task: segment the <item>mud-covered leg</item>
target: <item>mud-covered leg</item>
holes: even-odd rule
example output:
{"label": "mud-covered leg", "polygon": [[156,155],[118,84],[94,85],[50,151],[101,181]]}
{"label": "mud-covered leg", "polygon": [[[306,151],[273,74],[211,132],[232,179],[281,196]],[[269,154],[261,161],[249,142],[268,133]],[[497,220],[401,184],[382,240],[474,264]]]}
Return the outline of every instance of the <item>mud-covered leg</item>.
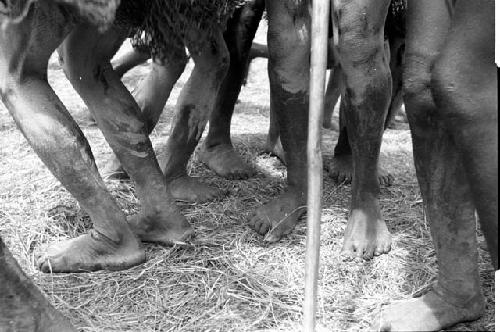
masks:
{"label": "mud-covered leg", "polygon": [[[143,78],[134,90],[132,94],[142,112],[142,118],[146,125],[146,129],[148,136],[152,132],[158,122],[166,103],[175,84],[183,72],[188,60],[187,56],[183,48],[174,54],[164,61],[154,58],[150,66],[150,70],[147,76]],[[111,159],[106,165],[102,172],[103,176],[112,179],[127,179],[128,175],[116,156],[114,154]],[[157,157],[160,165],[164,164],[165,156],[159,154]],[[174,196],[174,199],[181,198]]]}
{"label": "mud-covered leg", "polygon": [[167,190],[166,183],[157,161],[138,106],[128,91],[114,72],[109,61],[121,44],[126,34],[113,27],[101,35],[94,27],[84,24],[79,24],[66,39],[58,50],[64,61],[65,72],[74,87],[92,112],[107,141],[134,182],[137,195],[141,204],[141,212],[128,221],[141,240],[169,244],[184,240],[194,234],[187,220],[179,212]]}
{"label": "mud-covered leg", "polygon": [[230,56],[230,62],[228,71],[217,96],[215,107],[210,117],[209,131],[204,143],[199,152],[200,159],[211,169],[220,176],[231,179],[246,179],[254,174],[252,167],[245,162],[233,148],[230,137],[230,126],[235,104],[239,94],[244,79],[249,58],[249,54],[255,34],[262,16],[265,4],[264,0],[252,0],[237,10],[228,22],[224,37]]}
{"label": "mud-covered leg", "polygon": [[457,4],[452,27],[444,49],[433,69],[431,82],[433,95],[438,107],[446,119],[447,128],[455,141],[463,162],[471,189],[482,229],[486,239],[494,267],[498,270],[498,119],[497,68],[494,61],[494,1],[469,1],[459,0]]}
{"label": "mud-covered leg", "polygon": [[215,33],[212,40],[201,46],[199,41],[208,38],[202,31],[192,29],[187,37],[186,44],[190,50],[195,66],[178,99],[176,113],[167,145],[167,158],[164,172],[171,191],[174,196],[183,200],[201,202],[219,197],[223,192],[202,183],[195,178],[188,176],[186,168],[188,161],[200,139],[211,112],[214,108],[219,89],[227,71],[229,56],[221,32]]}
{"label": "mud-covered leg", "polygon": [[78,201],[81,206],[88,212],[95,228],[87,234],[51,245],[46,252],[37,261],[39,268],[45,272],[67,272],[90,271],[101,269],[123,269],[144,262],[145,255],[139,243],[127,225],[125,216],[107,190],[97,171],[89,145],[82,132],[49,85],[47,81],[47,66],[49,57],[69,30],[69,23],[60,7],[50,2],[38,2],[31,10],[26,18],[19,23],[0,22],[3,29],[0,33],[0,74],[2,78],[0,89],[2,100],[33,149],[53,174]]}
{"label": "mud-covered leg", "polygon": [[[438,262],[439,273],[435,284],[425,293],[414,299],[396,302],[384,307],[375,319],[372,328],[384,331],[425,331],[440,330],[460,322],[477,319],[484,311],[484,299],[480,288],[475,220],[474,191],[466,164],[463,160],[472,157],[463,155],[463,144],[457,141],[449,122],[453,121],[462,131],[467,127],[467,123],[455,123],[447,109],[434,102],[440,98],[433,98],[438,82],[431,83],[431,76],[435,76],[440,66],[436,60],[445,43],[452,15],[449,1],[420,0],[408,2],[408,34],[404,86],[406,107],[412,133],[415,165]],[[456,10],[476,18],[468,22],[465,26],[478,28],[474,38],[475,42],[487,40],[492,43],[492,38],[479,35],[493,33],[493,17],[487,18],[493,13],[492,0],[489,8],[472,1],[474,8],[460,5],[469,1],[459,1]],[[467,32],[462,30],[458,36],[467,44],[467,53],[454,53],[466,58],[468,63],[461,63],[477,71],[466,78],[469,83],[478,78],[481,69],[465,55],[479,55],[474,50],[478,44],[472,45],[464,36]],[[471,99],[487,97],[494,89],[485,85],[492,83],[490,78],[481,83],[488,93],[482,94],[478,89]],[[486,103],[493,101],[490,96],[483,108],[475,109],[483,111],[493,108]],[[493,55],[490,54],[491,63],[487,65],[494,70]],[[458,109],[473,113],[474,108]],[[474,128],[475,135],[479,135],[478,128]],[[455,97],[458,105],[465,106]],[[442,100],[445,105],[451,101]],[[458,32],[452,28],[451,34]],[[450,58],[445,65],[451,64]]]}
{"label": "mud-covered leg", "polygon": [[[339,137],[334,152],[334,157],[331,163],[327,167],[329,176],[334,179],[335,182],[348,184],[352,182],[354,169],[353,168],[353,156],[351,147],[349,141],[346,118],[348,110],[348,105],[344,97],[341,102],[339,114]],[[378,180],[381,185],[391,185],[394,179],[391,174],[379,166],[378,167]],[[385,58],[389,59],[390,55],[389,44],[386,40],[384,43],[384,52]],[[333,91],[340,90],[342,70],[338,69],[339,75],[336,79],[338,88]],[[392,100],[396,101],[401,99],[401,95],[400,92],[398,96],[392,94],[390,107],[392,107]],[[388,112],[385,122],[387,123],[387,118],[391,116]],[[393,81],[398,79],[394,76],[393,76]]]}
{"label": "mud-covered leg", "polygon": [[389,1],[354,0],[350,1],[335,0],[335,13],[339,27],[339,58],[344,75],[345,90],[342,99],[345,104],[345,116],[349,140],[352,149],[354,174],[353,179],[351,208],[344,240],[343,253],[347,256],[363,257],[369,259],[376,255],[386,253],[390,250],[391,242],[390,234],[381,216],[378,199],[379,195],[378,162],[385,118],[391,95],[391,80],[388,60],[384,44],[383,29]]}
{"label": "mud-covered leg", "polygon": [[269,54],[269,65],[268,69],[271,87],[272,103],[273,110],[276,114],[280,130],[280,135],[284,150],[287,164],[287,176],[288,186],[285,192],[279,196],[258,209],[250,221],[250,226],[260,234],[266,234],[265,240],[271,242],[276,241],[293,230],[300,217],[305,211],[307,186],[306,165],[306,154],[308,111],[308,95],[310,36],[309,30],[310,22],[307,5],[290,0],[284,1],[268,0],[265,5],[269,16],[268,42]]}
{"label": "mud-covered leg", "polygon": [[0,331],[52,331],[71,332],[76,330],[65,317],[54,308],[32,281],[23,271],[5,245],[1,237],[0,239]]}

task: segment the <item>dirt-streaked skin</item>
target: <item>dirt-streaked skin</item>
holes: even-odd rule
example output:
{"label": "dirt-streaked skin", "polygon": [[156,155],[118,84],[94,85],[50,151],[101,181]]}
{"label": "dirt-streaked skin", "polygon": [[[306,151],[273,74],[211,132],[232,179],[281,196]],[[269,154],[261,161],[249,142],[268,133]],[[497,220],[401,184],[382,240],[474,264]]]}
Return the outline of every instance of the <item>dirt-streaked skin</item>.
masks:
{"label": "dirt-streaked skin", "polygon": [[451,1],[420,0],[409,2],[407,53],[405,63],[404,98],[412,135],[416,170],[437,257],[439,272],[436,283],[423,295],[415,299],[396,302],[384,307],[374,320],[371,329],[385,331],[428,331],[444,329],[458,323],[479,318],[484,313],[484,300],[479,279],[475,215],[476,210],[488,245],[494,268],[498,270],[498,158],[498,113],[497,80],[494,59],[494,1],[481,1],[459,0],[454,8]]}
{"label": "dirt-streaked skin", "polygon": [[[346,89],[343,98],[346,108],[346,123],[353,153],[355,177],[353,182],[351,210],[344,239],[343,255],[369,258],[389,251],[391,242],[390,235],[382,218],[378,204],[379,186],[377,166],[385,118],[390,100],[390,71],[384,49],[383,27],[389,1],[361,1],[336,1],[334,9],[339,32],[338,59],[344,73],[343,79]],[[275,113],[287,164],[288,188],[285,194],[271,201],[251,219],[250,224],[256,231],[262,232],[264,224],[268,224],[268,229],[274,229],[278,224],[285,225],[268,240],[276,240],[290,232],[298,221],[299,214],[291,213],[304,204],[307,190],[306,175],[306,158],[307,124],[310,34],[308,30],[310,25],[307,7],[292,1],[267,1],[266,6],[269,18],[268,42],[269,52],[269,74],[271,86],[271,107]],[[290,221],[283,222],[288,217]]]}
{"label": "dirt-streaked skin", "polygon": [[210,116],[210,124],[207,136],[200,150],[200,159],[218,175],[230,179],[246,179],[255,173],[252,167],[245,162],[233,148],[230,136],[230,126],[235,104],[241,89],[242,84],[246,77],[249,63],[249,58],[253,40],[263,14],[265,2],[264,0],[254,0],[248,2],[240,9],[236,11],[234,16],[229,21],[224,36],[230,56],[230,63],[227,74],[218,93],[215,107]]}
{"label": "dirt-streaked skin", "polygon": [[[177,107],[174,127],[167,145],[168,154],[164,160],[160,158],[162,168],[166,164],[165,172],[171,188],[172,195],[177,199],[197,202],[201,202],[219,197],[223,192],[206,185],[196,179],[187,177],[185,166],[199,140],[208,119],[211,123],[208,134],[200,151],[200,159],[218,175],[231,179],[245,179],[254,174],[253,168],[245,162],[233,148],[230,138],[230,123],[236,101],[247,72],[249,55],[254,37],[264,10],[264,0],[248,1],[243,7],[237,9],[229,21],[222,37],[210,43],[219,49],[215,52],[210,45],[205,50],[197,51],[194,57],[195,67],[188,82],[182,91]],[[157,122],[173,86],[185,67],[185,55],[170,56],[166,63],[153,63],[148,77],[140,83],[134,94],[148,124],[148,129],[150,133]],[[106,173],[119,178],[127,177],[119,162],[115,159],[108,163]],[[192,31],[192,40],[186,40],[186,45],[196,43],[197,38],[204,38],[204,31]],[[134,56],[122,59],[127,63],[118,63],[117,68],[128,67],[135,61]]]}
{"label": "dirt-streaked skin", "polygon": [[[37,260],[39,268],[46,272],[72,272],[102,269],[124,269],[145,261],[145,253],[124,215],[108,191],[99,175],[88,143],[80,129],[47,82],[47,69],[48,59],[58,45],[67,37],[61,49],[65,72],[94,115],[106,138],[135,182],[137,191],[142,207],[140,225],[149,232],[153,232],[162,243],[181,241],[192,234],[192,229],[183,216],[177,210],[166,190],[166,185],[141,121],[136,103],[111,69],[109,60],[123,40],[123,33],[112,29],[103,34],[99,33],[96,28],[83,24],[75,25],[68,10],[51,1],[38,1],[33,5],[28,15],[19,22],[1,22],[3,29],[0,33],[0,74],[2,78],[0,89],[2,100],[33,149],[53,174],[78,201],[91,217],[95,228],[88,234],[51,245]],[[139,235],[146,240],[150,237],[144,232]]]}
{"label": "dirt-streaked skin", "polygon": [[44,296],[29,277],[24,273],[0,237],[0,331],[24,331],[29,332],[33,331],[60,332],[74,332],[76,330],[65,317],[56,310]]}

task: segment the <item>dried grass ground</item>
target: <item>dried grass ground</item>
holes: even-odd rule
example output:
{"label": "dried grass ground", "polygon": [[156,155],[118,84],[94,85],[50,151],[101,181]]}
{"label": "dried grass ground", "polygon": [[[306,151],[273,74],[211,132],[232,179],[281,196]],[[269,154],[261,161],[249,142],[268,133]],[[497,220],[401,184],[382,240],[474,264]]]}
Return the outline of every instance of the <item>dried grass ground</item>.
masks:
{"label": "dried grass ground", "polygon": [[[147,244],[147,263],[125,271],[72,274],[43,274],[34,269],[33,256],[45,244],[81,234],[91,226],[88,217],[43,165],[17,129],[6,109],[0,103],[0,229],[5,240],[25,270],[48,297],[81,331],[251,331],[264,330],[281,331],[300,330],[306,225],[301,223],[291,235],[274,245],[264,246],[262,239],[247,227],[246,220],[255,208],[273,198],[284,188],[286,171],[276,158],[261,154],[268,125],[269,101],[266,61],[257,59],[252,66],[248,85],[243,89],[232,126],[234,141],[239,152],[258,169],[258,176],[245,181],[230,181],[219,178],[194,158],[190,165],[191,175],[204,177],[206,182],[228,191],[228,196],[220,201],[204,204],[180,206],[196,230],[197,236],[194,244],[187,248],[167,248]],[[319,323],[327,330],[356,330],[368,327],[371,313],[390,300],[407,298],[430,282],[436,274],[435,255],[422,211],[422,206],[413,166],[409,130],[388,130],[384,136],[381,163],[395,175],[395,185],[381,189],[381,208],[393,236],[393,248],[390,254],[365,262],[344,262],[339,258],[348,211],[350,186],[336,186],[325,176],[321,247],[321,267],[319,285]],[[493,271],[485,248],[484,239],[480,236],[480,265],[483,287],[487,300],[487,313],[476,322],[454,326],[456,330],[494,330]],[[55,63],[51,63],[49,80],[76,120],[81,120],[85,108]],[[176,86],[159,125],[151,137],[156,147],[166,141],[176,98],[188,75],[187,71]],[[131,183],[107,182],[108,186],[128,215],[138,210]],[[100,167],[112,152],[96,127],[82,126]],[[132,88],[147,70],[147,66],[141,66],[128,73],[124,81]],[[325,130],[324,141],[325,158],[331,157],[337,133]]]}

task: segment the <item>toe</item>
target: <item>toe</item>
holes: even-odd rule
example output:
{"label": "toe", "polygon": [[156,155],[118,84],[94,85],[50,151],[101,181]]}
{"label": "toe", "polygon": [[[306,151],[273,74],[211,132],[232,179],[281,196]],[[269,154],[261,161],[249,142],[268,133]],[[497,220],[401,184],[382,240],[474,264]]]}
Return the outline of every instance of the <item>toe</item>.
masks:
{"label": "toe", "polygon": [[278,233],[274,232],[268,232],[265,236],[264,241],[268,243],[273,243],[278,242],[281,238],[281,237]]}
{"label": "toe", "polygon": [[391,242],[387,242],[389,243],[384,244],[383,249],[383,253],[386,254],[384,253],[389,253],[391,249]]}
{"label": "toe", "polygon": [[363,255],[363,259],[368,260],[372,259],[374,257],[375,247],[371,246],[370,246],[366,248],[365,249]]}
{"label": "toe", "polygon": [[270,229],[270,225],[266,222],[265,222],[260,219],[256,222],[256,231],[261,235],[266,235]]}
{"label": "toe", "polygon": [[395,179],[393,175],[391,174],[389,174],[388,177],[388,186],[390,186],[394,183]]}
{"label": "toe", "polygon": [[354,248],[352,244],[344,244],[344,245],[341,251],[341,254],[340,254],[343,261],[348,261],[352,260],[355,256],[355,253]]}

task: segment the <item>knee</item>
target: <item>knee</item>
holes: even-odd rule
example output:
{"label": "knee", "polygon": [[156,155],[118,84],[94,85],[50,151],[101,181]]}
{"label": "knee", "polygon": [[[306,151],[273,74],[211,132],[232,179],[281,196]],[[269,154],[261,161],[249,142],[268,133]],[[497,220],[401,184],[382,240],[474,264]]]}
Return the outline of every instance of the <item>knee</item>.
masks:
{"label": "knee", "polygon": [[73,44],[66,41],[58,48],[59,61],[67,78],[75,88],[87,85],[91,85],[95,79],[94,75],[92,73],[96,72],[99,67],[97,61],[89,54],[84,54],[76,49]]}
{"label": "knee", "polygon": [[434,103],[430,88],[432,63],[433,59],[429,56],[410,53],[406,55],[405,60],[403,73],[403,97],[406,109],[409,117],[416,115],[415,113],[427,109],[434,108]]}
{"label": "knee", "polygon": [[450,124],[460,126],[487,121],[493,121],[497,113],[497,97],[496,80],[487,79],[493,75],[485,74],[481,65],[470,68],[470,62],[462,60],[462,54],[455,54],[448,56],[445,54],[438,59],[434,65],[431,73],[430,86],[432,95],[441,115],[451,122]]}
{"label": "knee", "polygon": [[228,71],[230,59],[230,55],[225,43],[221,36],[220,38],[215,38],[207,43],[201,52],[197,52],[191,53],[197,69],[202,71],[209,75],[215,75],[215,77],[224,77]]}
{"label": "knee", "polygon": [[284,90],[289,93],[304,93],[308,91],[309,75],[310,38],[305,20],[296,20],[294,25],[283,29],[278,28],[270,29],[268,33],[269,76],[271,80],[271,84],[280,86]]}

